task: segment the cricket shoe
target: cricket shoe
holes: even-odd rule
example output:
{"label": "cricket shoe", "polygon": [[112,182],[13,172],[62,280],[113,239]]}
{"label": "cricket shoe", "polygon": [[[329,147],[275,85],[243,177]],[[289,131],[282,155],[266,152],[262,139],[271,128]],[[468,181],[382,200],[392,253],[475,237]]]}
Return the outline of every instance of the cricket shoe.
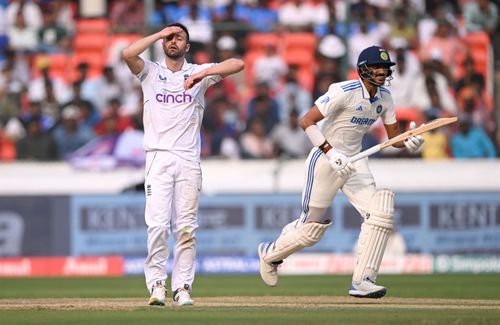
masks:
{"label": "cricket shoe", "polygon": [[278,271],[277,273],[278,266],[284,261],[280,261],[268,263],[264,261],[263,257],[264,251],[267,247],[270,244],[265,242],[258,245],[259,265],[259,269],[261,277],[265,284],[272,287],[276,286],[278,282]]}
{"label": "cricket shoe", "polygon": [[367,278],[358,284],[352,283],[351,287],[349,291],[350,296],[361,298],[381,298],[385,296],[387,291],[386,287],[376,285],[371,279]]}
{"label": "cricket shoe", "polygon": [[173,304],[177,306],[184,306],[193,305],[193,301],[190,296],[190,292],[189,285],[185,284],[183,288],[180,288],[174,291],[173,298]]}
{"label": "cricket shoe", "polygon": [[149,301],[149,305],[155,305],[164,306],[165,304],[166,290],[164,285],[162,281],[158,280],[153,286],[151,291],[151,295]]}

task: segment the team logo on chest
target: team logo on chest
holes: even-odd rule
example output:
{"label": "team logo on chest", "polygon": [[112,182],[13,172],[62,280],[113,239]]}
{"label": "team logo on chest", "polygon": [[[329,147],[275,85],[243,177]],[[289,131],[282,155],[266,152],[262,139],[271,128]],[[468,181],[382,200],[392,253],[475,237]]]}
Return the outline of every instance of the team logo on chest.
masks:
{"label": "team logo on chest", "polygon": [[380,114],[382,111],[382,105],[378,105],[376,109],[377,114]]}

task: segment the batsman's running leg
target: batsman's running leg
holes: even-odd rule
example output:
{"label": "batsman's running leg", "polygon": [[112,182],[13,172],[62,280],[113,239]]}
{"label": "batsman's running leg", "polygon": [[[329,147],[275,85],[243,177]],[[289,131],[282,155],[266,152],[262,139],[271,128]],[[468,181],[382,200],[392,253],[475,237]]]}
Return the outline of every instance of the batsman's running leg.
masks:
{"label": "batsman's running leg", "polygon": [[394,201],[394,193],[388,190],[378,190],[371,198],[368,211],[365,216],[365,220],[362,226],[358,242],[358,254],[349,295],[362,298],[382,298],[387,292],[386,288],[375,284],[376,279],[389,236],[393,227]]}

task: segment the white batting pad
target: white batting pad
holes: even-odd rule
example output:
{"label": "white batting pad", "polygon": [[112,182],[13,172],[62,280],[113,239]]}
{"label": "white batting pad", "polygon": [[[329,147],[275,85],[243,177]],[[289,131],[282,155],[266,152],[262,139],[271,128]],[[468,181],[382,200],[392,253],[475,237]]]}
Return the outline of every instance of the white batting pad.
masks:
{"label": "white batting pad", "polygon": [[269,243],[267,247],[263,251],[263,258],[266,263],[280,261],[294,253],[306,247],[312,246],[320,240],[331,223],[324,224],[315,222],[309,222],[311,223],[300,224],[295,229],[291,229],[279,236],[276,241]]}
{"label": "white batting pad", "polygon": [[379,190],[373,195],[370,202],[368,212],[365,216],[365,220],[361,227],[361,230],[358,242],[358,250],[357,263],[354,270],[353,279],[353,283],[359,283],[368,277],[375,282],[382,259],[387,243],[388,239],[393,227],[394,201],[394,192],[387,190]]}

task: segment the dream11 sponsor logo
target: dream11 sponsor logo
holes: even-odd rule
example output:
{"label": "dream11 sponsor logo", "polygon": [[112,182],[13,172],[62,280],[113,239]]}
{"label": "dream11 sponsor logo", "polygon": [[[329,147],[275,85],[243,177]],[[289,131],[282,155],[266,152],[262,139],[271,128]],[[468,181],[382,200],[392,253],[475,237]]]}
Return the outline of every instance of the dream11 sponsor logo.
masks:
{"label": "dream11 sponsor logo", "polygon": [[78,258],[70,257],[65,260],[62,275],[108,275],[108,262],[105,257],[89,258]]}
{"label": "dream11 sponsor logo", "polygon": [[191,103],[193,100],[192,96],[184,91],[182,92],[175,92],[169,91],[166,89],[162,89],[161,93],[156,94],[155,97],[157,101],[158,102],[164,104],[172,104],[187,103]]}
{"label": "dream11 sponsor logo", "polygon": [[32,264],[30,258],[4,258],[0,260],[0,276],[32,276]]}
{"label": "dream11 sponsor logo", "polygon": [[351,123],[358,125],[368,125],[370,126],[377,120],[375,119],[363,117],[356,117],[354,115],[351,119]]}

